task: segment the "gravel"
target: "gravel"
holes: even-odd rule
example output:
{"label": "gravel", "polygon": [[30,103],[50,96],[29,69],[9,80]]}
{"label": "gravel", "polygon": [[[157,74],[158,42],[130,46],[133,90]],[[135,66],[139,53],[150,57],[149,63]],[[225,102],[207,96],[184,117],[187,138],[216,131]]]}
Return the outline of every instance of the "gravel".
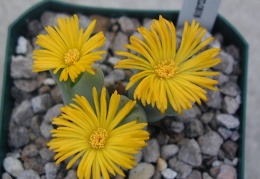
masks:
{"label": "gravel", "polygon": [[[214,178],[221,179],[235,179],[237,175],[237,164],[240,160],[238,157],[240,120],[237,113],[241,104],[241,91],[237,82],[240,74],[238,69],[239,51],[234,44],[226,46],[222,43],[224,38],[221,34],[214,34],[216,40],[210,45],[224,47],[220,55],[222,62],[213,69],[220,71],[219,77],[213,77],[219,80],[218,91],[207,91],[208,101],[199,106],[194,103],[194,108],[184,111],[182,115],[163,119],[160,124],[149,125],[148,130],[151,135],[146,147],[136,155],[137,167],[124,172],[129,179],[141,178],[146,179],[150,178],[183,179],[210,179]],[[48,72],[31,73],[32,55],[32,50],[40,47],[33,43],[37,34],[44,32],[43,26],[56,24],[56,18],[68,15],[61,13],[45,12],[39,20],[33,19],[28,24],[28,34],[22,34],[17,40],[17,55],[12,55],[11,72],[10,76],[14,79],[14,86],[11,90],[13,96],[16,100],[9,127],[9,143],[11,150],[7,153],[3,163],[5,172],[1,177],[7,179],[12,177],[25,178],[44,178],[48,179],[61,178],[76,178],[76,167],[66,171],[64,162],[57,166],[53,159],[54,153],[47,148],[46,144],[51,138],[50,130],[54,128],[51,124],[51,118],[61,115],[59,109],[62,105],[62,98],[59,88]],[[109,52],[99,64],[105,75],[105,86],[113,90],[118,83],[126,84],[133,73],[131,70],[114,70],[112,66],[120,59],[111,52],[115,50],[124,49],[122,45],[127,43],[130,35],[139,35],[135,29],[141,25],[147,27],[152,21],[148,18],[141,20],[124,16],[111,19],[98,15],[87,16],[79,14],[81,27],[86,27],[93,18],[98,19],[95,31],[104,30],[107,40],[103,48]],[[117,176],[113,178],[121,178]]]}

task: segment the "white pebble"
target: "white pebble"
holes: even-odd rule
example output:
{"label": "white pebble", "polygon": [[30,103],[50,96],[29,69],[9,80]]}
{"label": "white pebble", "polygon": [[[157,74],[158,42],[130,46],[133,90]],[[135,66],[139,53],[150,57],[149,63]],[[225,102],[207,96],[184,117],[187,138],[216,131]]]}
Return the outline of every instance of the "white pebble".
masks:
{"label": "white pebble", "polygon": [[21,35],[18,39],[18,44],[16,48],[16,53],[21,54],[25,54],[27,51],[27,43],[28,43],[27,39],[22,36]]}
{"label": "white pebble", "polygon": [[52,86],[56,84],[55,80],[51,78],[46,78],[48,79],[45,79],[43,83],[44,85],[48,85]]}
{"label": "white pebble", "polygon": [[24,168],[21,162],[22,161],[20,161],[17,159],[13,157],[6,157],[4,160],[3,165],[5,170],[10,174],[15,177],[18,177],[24,170]]}
{"label": "white pebble", "polygon": [[171,169],[170,168],[166,168],[166,169],[162,171],[162,176],[166,179],[174,179],[177,175],[177,173]]}

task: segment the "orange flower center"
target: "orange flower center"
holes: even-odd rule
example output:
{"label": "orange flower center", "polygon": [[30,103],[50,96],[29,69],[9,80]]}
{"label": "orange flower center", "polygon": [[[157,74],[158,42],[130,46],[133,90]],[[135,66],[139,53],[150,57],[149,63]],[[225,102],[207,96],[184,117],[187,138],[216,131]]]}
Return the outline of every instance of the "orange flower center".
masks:
{"label": "orange flower center", "polygon": [[68,66],[75,65],[73,64],[79,60],[80,53],[79,50],[75,49],[70,49],[64,56],[65,64]]}
{"label": "orange flower center", "polygon": [[174,61],[169,59],[170,60],[166,60],[160,61],[158,65],[154,66],[154,70],[157,75],[160,79],[166,78],[166,79],[174,77],[174,76],[177,72],[178,67],[175,63]]}
{"label": "orange flower center", "polygon": [[89,142],[93,148],[98,149],[103,148],[105,144],[106,140],[108,136],[108,134],[106,130],[102,128],[98,128],[98,130],[94,131],[92,135],[90,136],[90,140]]}

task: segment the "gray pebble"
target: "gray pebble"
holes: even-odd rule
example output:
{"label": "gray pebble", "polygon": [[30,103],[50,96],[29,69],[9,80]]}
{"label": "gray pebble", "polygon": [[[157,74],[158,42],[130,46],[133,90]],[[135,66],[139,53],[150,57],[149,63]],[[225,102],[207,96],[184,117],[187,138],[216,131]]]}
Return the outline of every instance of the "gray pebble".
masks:
{"label": "gray pebble", "polygon": [[138,20],[134,18],[130,18],[125,16],[121,16],[118,20],[119,23],[122,31],[123,32],[128,35],[132,35],[140,25],[139,21]]}
{"label": "gray pebble", "polygon": [[202,123],[197,119],[194,119],[190,122],[185,123],[184,134],[188,137],[192,138],[193,137],[197,137],[202,135],[203,133],[204,132]]}
{"label": "gray pebble", "polygon": [[239,97],[235,98],[230,96],[225,96],[223,102],[223,108],[224,112],[227,112],[229,114],[235,114],[236,112],[240,106],[240,104],[241,102]]}
{"label": "gray pebble", "polygon": [[68,170],[66,177],[63,179],[78,179],[77,174],[78,173],[74,170]]}
{"label": "gray pebble", "polygon": [[190,165],[183,163],[185,162],[180,161],[175,158],[173,158],[169,160],[169,164],[171,169],[172,169],[178,173],[177,178],[186,178],[189,174],[190,176],[191,170],[192,172],[192,167]]}
{"label": "gray pebble", "polygon": [[25,170],[19,175],[17,179],[40,179],[40,178],[39,174],[35,171],[31,169],[27,170]]}
{"label": "gray pebble", "polygon": [[161,172],[162,176],[166,179],[174,179],[177,175],[177,173],[171,169],[169,168],[167,168]]}
{"label": "gray pebble", "polygon": [[208,107],[216,109],[220,109],[222,104],[222,97],[220,92],[218,91],[207,90],[207,99],[209,99],[205,102]]}
{"label": "gray pebble", "polygon": [[184,123],[189,122],[195,118],[199,118],[201,116],[201,112],[200,108],[196,105],[194,105],[191,109],[185,110],[183,111],[182,115],[178,115],[177,117],[181,119]]}
{"label": "gray pebble", "polygon": [[117,35],[116,35],[114,40],[112,46],[113,51],[120,50],[126,50],[126,47],[125,49],[124,44],[127,44],[128,42],[128,36],[121,32],[118,32]]}
{"label": "gray pebble", "polygon": [[237,173],[235,168],[231,166],[227,165],[223,165],[220,167],[220,171],[219,174],[218,174],[216,179],[237,179]]}
{"label": "gray pebble", "polygon": [[214,69],[224,72],[224,73],[229,75],[230,74],[232,73],[233,69],[234,62],[234,58],[233,57],[222,50],[223,51],[221,51],[219,56],[222,60],[219,64],[213,67],[213,69]]}
{"label": "gray pebble", "polygon": [[163,159],[168,160],[172,158],[177,155],[178,151],[179,151],[179,147],[177,145],[173,144],[170,144],[162,146],[161,150],[161,154],[162,158],[165,158]]}
{"label": "gray pebble", "polygon": [[56,105],[48,109],[44,117],[44,122],[49,123],[53,122],[52,121],[52,117],[53,118],[57,117],[61,115],[61,111],[60,108],[64,105],[62,104],[56,104]]}
{"label": "gray pebble", "polygon": [[107,61],[108,61],[108,63],[114,66],[115,65],[120,61],[120,58],[116,57],[109,57]]}
{"label": "gray pebble", "polygon": [[22,156],[30,157],[33,157],[37,155],[39,151],[38,151],[37,147],[33,144],[28,144],[30,145],[26,145],[23,149],[22,154]]}
{"label": "gray pebble", "polygon": [[48,162],[50,163],[46,163],[44,167],[45,171],[46,179],[55,179],[57,175],[58,171],[60,167],[61,166],[57,165],[53,162]]}
{"label": "gray pebble", "polygon": [[32,92],[38,88],[39,87],[39,83],[38,81],[33,79],[34,80],[28,79],[17,79],[13,81],[15,86],[16,87],[21,90],[25,92]]}
{"label": "gray pebble", "polygon": [[222,145],[223,141],[223,140],[218,133],[214,132],[215,131],[211,131],[205,134],[206,135],[201,136],[198,138],[198,142],[201,148],[202,153],[205,154],[212,156],[217,156],[219,150],[221,145]]}
{"label": "gray pebble", "polygon": [[203,176],[202,174],[203,178],[204,179],[213,179],[207,172],[203,172]]}
{"label": "gray pebble", "polygon": [[[202,179],[202,176],[200,171],[196,170],[192,170],[191,174],[186,178],[189,179]],[[203,177],[203,179],[204,179],[204,178]]]}
{"label": "gray pebble", "polygon": [[41,23],[37,20],[30,20],[32,21],[28,22],[28,26],[27,26],[29,33],[31,36],[35,36],[39,34],[41,30],[42,32],[43,28],[43,27]]}
{"label": "gray pebble", "polygon": [[224,150],[225,154],[226,157],[232,160],[235,158],[237,150],[238,150],[238,144],[232,141],[233,140],[228,140],[227,142],[226,140],[222,146],[223,150]]}
{"label": "gray pebble", "polygon": [[26,160],[24,160],[24,165],[25,169],[32,169],[41,175],[42,174],[44,173],[44,164],[40,156],[37,155],[37,156],[29,158]]}
{"label": "gray pebble", "polygon": [[192,139],[187,142],[188,143],[183,144],[179,151],[178,155],[178,159],[194,167],[197,167],[201,165],[202,163],[202,159],[201,150],[197,142],[193,139]]}
{"label": "gray pebble", "polygon": [[232,96],[235,97],[240,94],[240,90],[238,85],[236,84],[238,83],[232,82],[231,81],[224,84],[224,85],[220,87],[220,92],[226,95]]}
{"label": "gray pebble", "polygon": [[175,133],[181,133],[183,131],[184,127],[184,126],[183,122],[179,121],[172,121],[171,126],[171,131]]}
{"label": "gray pebble", "polygon": [[227,114],[217,114],[216,117],[217,122],[222,126],[226,127],[228,129],[232,129],[237,128],[240,124],[239,119],[231,115]]}
{"label": "gray pebble", "polygon": [[6,171],[11,175],[15,177],[18,177],[24,170],[24,168],[20,160],[17,159],[13,157],[6,157],[5,159],[4,157],[3,166],[5,170]]}
{"label": "gray pebble", "polygon": [[206,112],[208,113],[204,113],[201,117],[200,119],[203,124],[207,124],[211,122],[214,117],[214,113],[212,112]]}
{"label": "gray pebble", "polygon": [[33,60],[30,58],[19,55],[17,56],[12,56],[11,69],[11,77],[15,79],[19,79],[23,78],[27,79],[36,78],[37,74],[37,73],[32,72],[32,66]]}
{"label": "gray pebble", "polygon": [[159,134],[157,136],[157,140],[160,145],[166,145],[168,142],[170,137],[168,136],[170,135],[168,135],[164,132],[160,130]]}
{"label": "gray pebble", "polygon": [[11,175],[6,172],[5,171],[2,175],[2,179],[12,179],[12,177],[10,176]]}
{"label": "gray pebble", "polygon": [[147,146],[143,148],[143,154],[144,160],[145,162],[149,162],[149,163],[153,162],[155,163],[159,157],[160,155],[160,150],[158,142],[156,139],[151,139],[147,141]]}
{"label": "gray pebble", "polygon": [[233,131],[233,132],[230,138],[231,138],[232,141],[237,141],[240,137],[240,135],[238,131]]}
{"label": "gray pebble", "polygon": [[50,162],[54,157],[55,153],[47,148],[48,147],[43,147],[45,148],[40,149],[39,153],[42,159],[43,163]]}
{"label": "gray pebble", "polygon": [[45,139],[50,139],[51,137],[51,130],[54,129],[51,123],[48,123],[43,121],[40,126],[40,130],[43,137],[44,135]]}
{"label": "gray pebble", "polygon": [[16,124],[27,127],[30,126],[30,121],[33,116],[33,111],[31,102],[27,100],[25,100],[16,108],[15,109],[12,115],[12,117],[16,123]]}
{"label": "gray pebble", "polygon": [[62,103],[63,99],[62,98],[62,94],[60,89],[58,85],[56,85],[53,89],[52,87],[50,94],[51,92],[51,96],[55,103]]}
{"label": "gray pebble", "polygon": [[149,163],[147,163],[141,162],[143,163],[139,163],[137,166],[130,170],[128,179],[141,179],[139,178],[145,179],[149,179],[154,175],[155,169],[153,165]]}
{"label": "gray pebble", "polygon": [[135,161],[138,163],[142,160],[143,156],[143,151],[141,150],[140,149],[136,155],[135,153]]}
{"label": "gray pebble", "polygon": [[232,130],[231,132],[230,130],[223,127],[219,127],[218,129],[218,133],[222,136],[224,140],[228,139],[232,134]]}
{"label": "gray pebble", "polygon": [[9,138],[10,138],[9,142],[10,146],[15,147],[13,148],[18,148],[23,146],[29,143],[30,142],[29,133],[28,129],[22,126],[15,126],[11,128],[9,134]]}
{"label": "gray pebble", "polygon": [[52,101],[50,94],[45,93],[45,94],[40,95],[33,98],[32,97],[31,103],[32,101],[32,106],[34,113],[41,113],[46,111],[51,107],[53,102]]}
{"label": "gray pebble", "polygon": [[33,133],[38,137],[39,137],[41,136],[40,125],[42,121],[42,118],[39,116],[37,115],[32,117],[30,126]]}

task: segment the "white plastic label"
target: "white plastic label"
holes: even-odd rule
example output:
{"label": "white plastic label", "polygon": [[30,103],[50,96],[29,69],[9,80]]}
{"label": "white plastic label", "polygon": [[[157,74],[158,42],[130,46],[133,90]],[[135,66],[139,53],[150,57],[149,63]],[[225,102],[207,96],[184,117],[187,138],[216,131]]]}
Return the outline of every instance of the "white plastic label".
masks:
{"label": "white plastic label", "polygon": [[190,22],[195,18],[197,21],[201,23],[201,26],[203,26],[209,30],[207,31],[211,31],[215,22],[217,16],[218,10],[220,4],[220,0],[184,0],[182,8],[179,15],[177,25],[178,27],[182,27],[184,25],[184,21],[186,21],[186,20]]}

